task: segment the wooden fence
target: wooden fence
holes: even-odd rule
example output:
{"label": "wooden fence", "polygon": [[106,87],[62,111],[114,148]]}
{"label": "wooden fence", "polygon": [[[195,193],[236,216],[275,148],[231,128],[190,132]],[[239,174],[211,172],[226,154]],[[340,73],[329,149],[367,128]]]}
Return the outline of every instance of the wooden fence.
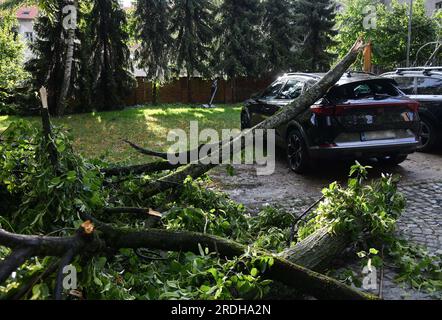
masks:
{"label": "wooden fence", "polygon": [[[158,88],[158,92],[157,103],[208,103],[211,91],[212,81],[194,77],[190,81],[192,96],[192,101],[188,100],[187,78],[180,78],[172,81]],[[241,102],[248,99],[253,94],[261,91],[267,87],[276,77],[270,76],[256,79],[248,78],[238,78],[233,81],[218,80],[218,90],[213,103],[234,103]],[[137,84],[132,93],[126,100],[126,105],[131,105],[148,104],[153,102],[152,83],[145,78],[137,77]]]}

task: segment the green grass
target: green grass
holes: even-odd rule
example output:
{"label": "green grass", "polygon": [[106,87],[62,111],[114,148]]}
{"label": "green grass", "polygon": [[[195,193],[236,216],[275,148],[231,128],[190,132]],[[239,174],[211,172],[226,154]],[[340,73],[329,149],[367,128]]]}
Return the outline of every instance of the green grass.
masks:
{"label": "green grass", "polygon": [[[207,109],[193,108],[188,105],[160,105],[158,106],[148,106],[141,108],[110,112],[99,112],[95,113],[71,115],[60,118],[55,118],[51,121],[56,125],[65,127],[70,133],[73,139],[74,148],[84,156],[88,158],[104,157],[108,161],[116,163],[140,163],[152,160],[145,156],[138,154],[120,140],[126,139],[145,147],[165,152],[169,146],[175,142],[167,142],[167,134],[174,129],[182,129],[189,133],[190,121],[198,120],[199,130],[210,128],[219,132],[223,129],[238,129],[240,125],[240,105],[224,105],[214,109]],[[11,122],[19,118],[14,116],[0,116],[0,132],[6,129]],[[40,126],[40,117],[25,117],[26,120]]]}

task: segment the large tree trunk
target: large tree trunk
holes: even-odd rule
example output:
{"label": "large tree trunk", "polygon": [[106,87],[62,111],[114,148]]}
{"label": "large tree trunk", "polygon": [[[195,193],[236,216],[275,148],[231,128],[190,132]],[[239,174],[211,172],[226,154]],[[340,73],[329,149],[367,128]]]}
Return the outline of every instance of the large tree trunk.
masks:
{"label": "large tree trunk", "polygon": [[191,82],[191,76],[190,71],[187,71],[187,97],[188,103],[193,103],[192,91]]}
{"label": "large tree trunk", "polygon": [[[71,25],[67,32],[67,38],[66,40],[67,44],[65,64],[63,79],[57,105],[57,116],[63,116],[65,112],[67,103],[67,97],[71,84],[72,70],[74,55],[75,44],[76,22],[73,26]],[[77,1],[66,1],[67,4],[73,4],[77,10],[78,8]]]}
{"label": "large tree trunk", "polygon": [[157,103],[158,97],[158,90],[157,81],[155,78],[152,86],[152,99],[153,105],[155,105],[156,106],[158,102]]}
{"label": "large tree trunk", "polygon": [[318,271],[323,270],[328,267],[331,260],[343,252],[349,246],[349,239],[344,235],[336,235],[329,232],[328,228],[322,228],[305,239],[299,242],[293,247],[286,250],[279,255],[291,262],[302,266],[306,268]]}
{"label": "large tree trunk", "polygon": [[[98,222],[101,238],[95,232],[91,234],[80,229],[74,237],[66,238],[27,236],[12,234],[0,229],[0,244],[13,249],[13,253],[5,260],[0,263],[0,283],[4,281],[11,273],[32,256],[61,256],[60,271],[77,253],[100,254],[110,248],[115,249],[130,248],[128,249],[146,248],[169,251],[182,252],[180,251],[199,253],[200,247],[207,248],[213,252],[218,253],[220,257],[230,258],[239,257],[248,251],[248,247],[230,240],[204,234],[189,232],[175,232],[166,230],[150,229],[145,231],[117,229]],[[349,299],[353,300],[372,299],[375,298],[353,289],[333,279],[302,267],[264,251],[258,251],[260,255],[274,257],[274,264],[264,273],[265,277],[277,280],[305,294],[321,299]],[[56,288],[61,284],[58,280]]]}

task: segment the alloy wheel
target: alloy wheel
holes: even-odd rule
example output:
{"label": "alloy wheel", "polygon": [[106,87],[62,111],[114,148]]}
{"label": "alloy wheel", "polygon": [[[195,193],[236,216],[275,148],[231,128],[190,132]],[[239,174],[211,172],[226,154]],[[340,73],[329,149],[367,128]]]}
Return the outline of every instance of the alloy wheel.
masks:
{"label": "alloy wheel", "polygon": [[298,136],[298,135],[294,134],[290,136],[287,151],[288,156],[290,165],[293,170],[297,170],[301,165],[303,160],[303,149],[302,142]]}

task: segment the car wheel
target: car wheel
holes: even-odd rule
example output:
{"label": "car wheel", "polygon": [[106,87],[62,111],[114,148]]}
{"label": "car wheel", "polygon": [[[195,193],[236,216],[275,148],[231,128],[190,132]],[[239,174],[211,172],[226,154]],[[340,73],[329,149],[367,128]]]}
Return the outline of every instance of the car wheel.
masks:
{"label": "car wheel", "polygon": [[287,159],[289,167],[291,170],[297,173],[305,173],[310,167],[309,161],[309,157],[306,145],[302,136],[299,131],[295,130],[291,130],[287,137]]}
{"label": "car wheel", "polygon": [[393,155],[385,157],[377,158],[379,163],[383,165],[394,166],[398,165],[402,163],[407,160],[408,156],[409,155]]}
{"label": "car wheel", "polygon": [[436,142],[436,139],[435,128],[432,122],[425,118],[421,118],[421,126],[420,137],[422,145],[418,151],[427,152],[432,150]]}
{"label": "car wheel", "polygon": [[241,114],[241,131],[251,128],[251,122],[249,113],[247,111],[243,111]]}

